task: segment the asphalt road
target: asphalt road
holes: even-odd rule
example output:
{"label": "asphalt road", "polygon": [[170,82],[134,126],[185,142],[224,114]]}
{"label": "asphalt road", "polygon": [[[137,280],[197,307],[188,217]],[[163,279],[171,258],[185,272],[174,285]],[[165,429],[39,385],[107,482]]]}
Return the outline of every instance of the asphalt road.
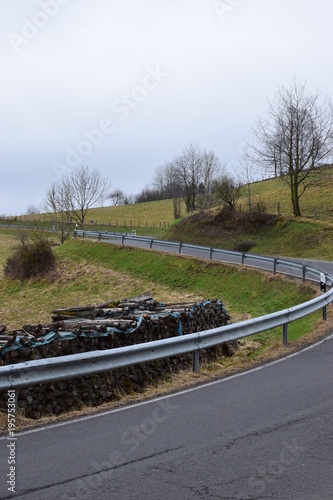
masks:
{"label": "asphalt road", "polygon": [[285,359],[245,373],[141,404],[131,405],[100,415],[17,435],[15,441],[6,437],[0,440],[0,499],[15,497],[7,489],[8,459],[11,443],[15,443],[17,497],[32,500],[59,499],[169,500],[180,499],[246,499],[313,500],[333,498],[333,386],[333,336],[312,347]]}

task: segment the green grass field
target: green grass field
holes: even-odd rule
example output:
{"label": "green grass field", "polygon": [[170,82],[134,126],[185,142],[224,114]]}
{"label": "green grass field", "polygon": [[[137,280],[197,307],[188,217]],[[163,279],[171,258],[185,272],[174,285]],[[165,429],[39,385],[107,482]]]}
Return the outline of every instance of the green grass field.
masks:
{"label": "green grass field", "polygon": [[[333,180],[333,166],[319,169],[309,178],[311,183],[300,199],[300,204],[302,216],[311,219],[315,219],[329,222],[333,222],[333,195],[331,187]],[[290,193],[290,189],[285,180],[280,178],[275,178],[251,184],[250,188],[251,194],[251,201],[253,205],[260,201],[264,202],[267,205],[269,213],[278,214],[278,203],[279,205],[280,214],[288,217],[293,215]],[[248,209],[248,201],[246,188],[244,188],[242,197],[240,198],[239,203],[245,211]]]}
{"label": "green grass field", "polygon": [[[98,303],[108,300],[136,295],[150,290],[156,299],[164,302],[218,298],[222,300],[234,321],[266,314],[310,299],[314,294],[313,289],[300,283],[276,277],[248,269],[223,265],[206,261],[131,248],[72,239],[55,249],[59,262],[58,272],[47,279],[23,282],[9,280],[0,273],[0,322],[10,328],[19,328],[25,323],[49,322],[53,308],[92,303]],[[315,314],[310,318],[305,318],[301,323],[301,328],[291,327],[290,339],[297,338],[300,333],[308,333],[320,316]],[[11,251],[11,245],[15,242],[11,236],[0,231],[0,252],[2,265]],[[277,331],[273,336],[281,337],[281,332]]]}

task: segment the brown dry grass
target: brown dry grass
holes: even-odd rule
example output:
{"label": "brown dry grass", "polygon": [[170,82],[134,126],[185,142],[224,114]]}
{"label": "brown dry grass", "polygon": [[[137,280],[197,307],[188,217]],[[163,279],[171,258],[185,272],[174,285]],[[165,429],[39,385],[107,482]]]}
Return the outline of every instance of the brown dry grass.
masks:
{"label": "brown dry grass", "polygon": [[[110,300],[134,296],[149,291],[158,300],[164,302],[191,301],[202,300],[202,297],[192,295],[185,292],[175,291],[170,288],[145,280],[139,280],[121,272],[103,268],[99,266],[76,263],[74,267],[70,260],[63,260],[59,262],[58,270],[47,278],[41,281],[27,281],[22,284],[18,282],[16,284],[0,275],[0,284],[4,292],[0,294],[0,324],[5,324],[8,330],[20,329],[26,323],[50,323],[52,310],[57,308],[88,304],[98,304]],[[8,294],[10,288],[12,293]]]}
{"label": "brown dry grass", "polygon": [[1,234],[0,243],[1,248],[0,249],[0,278],[1,280],[4,276],[4,266],[6,262],[7,259],[11,253],[12,248],[17,244],[17,239],[16,241],[13,235],[5,234]]}

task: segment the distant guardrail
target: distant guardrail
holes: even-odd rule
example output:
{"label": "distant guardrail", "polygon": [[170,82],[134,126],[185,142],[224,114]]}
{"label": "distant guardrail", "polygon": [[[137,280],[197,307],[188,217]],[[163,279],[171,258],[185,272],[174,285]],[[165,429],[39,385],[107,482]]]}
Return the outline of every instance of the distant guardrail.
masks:
{"label": "distant guardrail", "polygon": [[41,226],[35,225],[29,225],[28,223],[20,224],[0,223],[0,228],[20,229],[35,230],[55,231],[55,227],[51,226],[45,226],[39,225]]}
{"label": "distant guardrail", "polygon": [[[74,230],[74,238],[91,239],[95,239],[101,242],[105,242],[156,250],[162,250],[167,252],[209,259],[224,262],[249,266],[267,270],[276,274],[277,272],[301,278],[304,282],[306,279],[319,282],[325,280],[325,272],[319,270],[311,266],[302,264],[288,259],[264,256],[250,253],[227,250],[211,247],[184,243],[161,240],[151,237],[137,236],[132,233],[120,233],[83,230]],[[326,282],[329,281],[328,276]]]}
{"label": "distant guardrail", "polygon": [[313,279],[329,286],[330,290],[311,300],[283,310],[245,321],[187,335],[114,349],[102,351],[96,351],[53,358],[49,358],[0,367],[0,390],[13,389],[35,384],[63,380],[147,362],[186,353],[193,353],[193,370],[198,371],[199,351],[222,343],[247,337],[279,326],[283,326],[283,343],[288,344],[288,324],[321,309],[326,320],[326,307],[333,301],[333,278],[330,274],[306,265],[284,259],[274,258],[201,246],[171,242],[167,242],[151,238],[86,231],[75,231],[75,238],[95,238],[99,241],[105,241],[136,246],[144,244],[144,248],[172,251],[180,254],[197,256],[203,254],[209,259],[230,261],[240,264],[253,266],[254,263],[262,268],[270,270],[274,273],[281,272],[304,279]]}

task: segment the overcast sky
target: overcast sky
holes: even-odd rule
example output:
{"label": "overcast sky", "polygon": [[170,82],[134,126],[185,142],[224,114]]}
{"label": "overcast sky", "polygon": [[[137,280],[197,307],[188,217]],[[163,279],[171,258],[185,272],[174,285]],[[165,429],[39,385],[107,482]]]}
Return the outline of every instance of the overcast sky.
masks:
{"label": "overcast sky", "polygon": [[127,194],[136,194],[151,181],[155,167],[173,159],[191,142],[216,153],[230,171],[236,170],[239,152],[257,115],[263,115],[280,86],[288,86],[294,77],[306,82],[309,90],[333,98],[332,37],[333,2],[328,0],[155,0],[0,0],[1,111],[0,115],[1,167],[0,186],[0,214],[12,215],[25,213],[29,205],[40,205],[50,185],[72,169],[84,164],[97,169],[110,180],[113,188],[120,188]]}

